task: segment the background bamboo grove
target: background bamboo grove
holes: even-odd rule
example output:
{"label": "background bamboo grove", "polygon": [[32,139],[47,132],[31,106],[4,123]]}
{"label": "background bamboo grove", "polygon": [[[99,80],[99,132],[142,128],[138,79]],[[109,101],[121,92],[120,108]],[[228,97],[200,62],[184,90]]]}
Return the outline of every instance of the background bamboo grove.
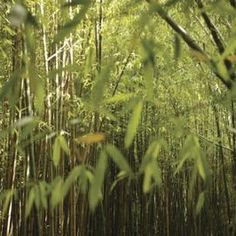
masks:
{"label": "background bamboo grove", "polygon": [[2,1],[0,5],[0,217],[0,236],[33,235],[69,235],[73,236],[96,235],[194,235],[236,235],[236,110],[235,106],[236,54],[236,0],[120,0],[44,0],[34,1],[17,1]]}

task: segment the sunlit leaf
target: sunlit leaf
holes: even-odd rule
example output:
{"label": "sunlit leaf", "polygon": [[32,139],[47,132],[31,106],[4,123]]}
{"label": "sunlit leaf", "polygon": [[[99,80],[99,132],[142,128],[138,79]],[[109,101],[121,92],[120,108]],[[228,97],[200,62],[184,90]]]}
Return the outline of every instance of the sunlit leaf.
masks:
{"label": "sunlit leaf", "polygon": [[93,134],[88,134],[84,136],[80,137],[76,139],[76,142],[81,143],[90,144],[97,143],[101,142],[105,140],[105,134],[103,133],[91,133]]}

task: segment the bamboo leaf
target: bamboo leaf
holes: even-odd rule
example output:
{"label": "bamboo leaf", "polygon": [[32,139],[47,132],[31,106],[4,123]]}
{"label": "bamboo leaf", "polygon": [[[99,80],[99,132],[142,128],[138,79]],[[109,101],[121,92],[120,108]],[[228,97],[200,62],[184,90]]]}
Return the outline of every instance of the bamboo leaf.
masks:
{"label": "bamboo leaf", "polygon": [[61,150],[60,143],[60,136],[57,136],[54,142],[53,147],[53,162],[55,167],[57,167],[60,161]]}
{"label": "bamboo leaf", "polygon": [[205,199],[205,193],[203,192],[201,192],[198,198],[196,209],[196,214],[198,215],[201,211],[204,205]]}
{"label": "bamboo leaf", "polygon": [[6,215],[8,208],[13,196],[14,196],[14,190],[7,190],[4,195],[5,195],[4,203],[3,204],[3,208],[2,213],[3,211],[3,216]]}
{"label": "bamboo leaf", "polygon": [[56,177],[54,181],[53,181],[51,197],[50,202],[52,209],[54,209],[62,200],[64,196],[62,193],[63,185],[63,180],[60,176]]}
{"label": "bamboo leaf", "polygon": [[97,110],[101,103],[104,95],[106,82],[108,81],[110,75],[111,66],[109,65],[100,72],[97,77],[95,83],[93,87],[91,96],[91,100],[93,107],[94,110]]}
{"label": "bamboo leaf", "polygon": [[153,174],[152,166],[150,164],[146,166],[144,173],[143,189],[143,192],[146,193],[150,191],[151,187],[152,174]]}
{"label": "bamboo leaf", "polygon": [[110,144],[108,144],[105,149],[106,151],[112,159],[117,165],[120,169],[121,170],[127,173],[128,174],[132,174],[132,171],[128,163],[120,151],[114,146]]}
{"label": "bamboo leaf", "polygon": [[26,203],[25,217],[28,217],[30,213],[34,203],[35,199],[35,190],[33,186],[30,191],[28,199]]}
{"label": "bamboo leaf", "polygon": [[59,141],[61,149],[68,155],[70,154],[70,150],[64,136],[60,135],[59,137]]}
{"label": "bamboo leaf", "polygon": [[71,172],[70,170],[70,172],[64,183],[63,187],[63,191],[65,197],[67,193],[68,193],[69,189],[74,182],[78,179],[81,173],[81,170],[82,166],[77,166],[73,168]]}
{"label": "bamboo leaf", "polygon": [[91,133],[93,134],[88,134],[83,136],[76,139],[76,142],[81,143],[90,144],[97,143],[101,142],[105,140],[105,134],[103,133]]}
{"label": "bamboo leaf", "polygon": [[89,192],[89,199],[90,209],[93,211],[96,207],[98,203],[102,198],[102,188],[101,190],[104,180],[105,173],[107,166],[107,155],[105,151],[101,151],[99,158],[98,163],[95,170],[94,175],[93,182],[92,180],[91,186]]}
{"label": "bamboo leaf", "polygon": [[47,198],[46,185],[47,187],[46,183],[41,181],[39,184],[39,185],[40,201],[42,205],[43,208],[46,209],[47,209]]}
{"label": "bamboo leaf", "polygon": [[125,147],[128,148],[131,144],[136,134],[138,127],[139,124],[141,119],[142,110],[143,106],[143,102],[141,101],[134,106],[133,112],[128,124],[127,130],[125,138]]}

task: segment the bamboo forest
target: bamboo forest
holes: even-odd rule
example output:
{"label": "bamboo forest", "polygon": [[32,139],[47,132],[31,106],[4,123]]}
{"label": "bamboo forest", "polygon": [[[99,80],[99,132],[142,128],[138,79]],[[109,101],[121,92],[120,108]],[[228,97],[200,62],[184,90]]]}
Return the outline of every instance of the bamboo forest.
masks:
{"label": "bamboo forest", "polygon": [[29,0],[1,0],[0,11],[0,236],[230,236],[236,235],[236,5],[236,0]]}

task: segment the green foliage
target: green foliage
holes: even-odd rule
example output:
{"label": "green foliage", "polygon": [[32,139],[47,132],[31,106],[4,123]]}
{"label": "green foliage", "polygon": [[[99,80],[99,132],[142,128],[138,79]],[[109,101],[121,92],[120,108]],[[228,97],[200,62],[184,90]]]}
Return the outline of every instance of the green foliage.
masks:
{"label": "green foliage", "polygon": [[143,101],[140,101],[134,106],[132,114],[129,121],[125,138],[125,147],[127,148],[131,145],[134,138],[137,132],[138,126],[141,119],[143,105]]}
{"label": "green foliage", "polygon": [[131,175],[133,174],[132,170],[129,165],[127,161],[123,155],[114,145],[108,144],[105,149],[108,154],[117,165],[120,169],[120,170],[125,172],[126,174]]}
{"label": "green foliage", "polygon": [[156,140],[158,141],[153,141],[149,146],[143,158],[139,171],[144,174],[143,187],[143,189],[144,193],[148,193],[154,185],[155,186],[161,187],[162,180],[161,177],[161,170],[158,164],[158,159],[163,142],[162,140]]}
{"label": "green foliage", "polygon": [[[52,232],[56,235],[69,230],[68,234],[75,235],[74,229],[81,230],[81,225],[87,225],[81,232],[85,234],[104,234],[115,234],[108,224],[114,220],[117,224],[116,235],[134,232],[141,235],[152,234],[170,234],[183,235],[205,233],[210,235],[221,234],[232,235],[226,230],[233,227],[235,167],[235,116],[235,51],[236,47],[235,34],[235,7],[233,1],[175,0],[149,1],[93,1],[79,0],[61,1],[18,1],[14,3],[2,3],[0,23],[0,65],[1,69],[0,82],[0,174],[2,178],[0,182],[0,215],[0,230],[23,232],[36,222],[39,232]],[[87,210],[95,211],[99,203],[102,207],[92,217]],[[118,217],[129,221],[123,226]],[[219,227],[212,221],[205,223],[214,216]],[[96,226],[103,224],[101,231]],[[154,225],[148,231],[147,225]],[[23,220],[23,213],[28,220]],[[201,212],[201,220],[197,217]]]}
{"label": "green foliage", "polygon": [[52,159],[55,166],[56,167],[57,167],[60,161],[61,157],[61,150],[63,150],[68,156],[70,153],[70,151],[66,141],[63,135],[59,134],[61,135],[58,135],[55,139],[53,146],[53,152]]}
{"label": "green foliage", "polygon": [[94,172],[94,176],[92,180],[90,189],[89,190],[89,202],[91,210],[94,210],[97,205],[99,200],[102,199],[102,187],[104,182],[106,167],[107,169],[107,155],[105,151],[101,151],[96,168]]}

